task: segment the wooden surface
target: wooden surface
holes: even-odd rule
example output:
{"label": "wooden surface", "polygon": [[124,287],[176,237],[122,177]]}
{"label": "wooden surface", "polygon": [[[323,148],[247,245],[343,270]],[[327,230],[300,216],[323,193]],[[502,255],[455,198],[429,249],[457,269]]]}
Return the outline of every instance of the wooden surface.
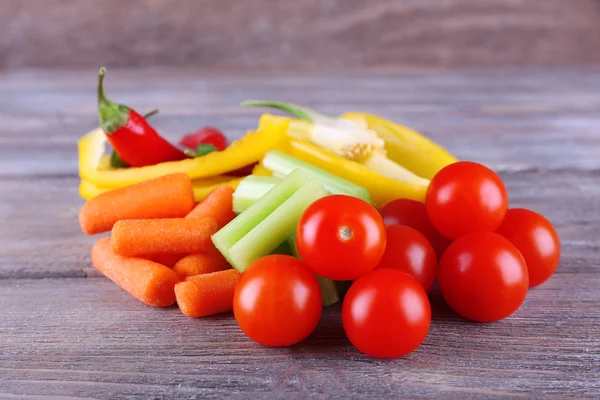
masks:
{"label": "wooden surface", "polygon": [[600,64],[600,0],[305,0],[287,1],[265,0],[94,0],[2,0],[0,4],[0,67],[15,68],[26,66],[121,66],[171,65],[229,69],[281,69],[310,70],[403,66],[474,66],[565,65]]}
{"label": "wooden surface", "polygon": [[323,75],[203,75],[184,69],[109,70],[107,89],[112,98],[144,111],[158,106],[162,113],[153,120],[159,129],[173,139],[206,123],[221,127],[233,138],[256,125],[258,112],[237,107],[239,101],[249,98],[289,99],[333,114],[355,109],[376,112],[416,128],[440,142],[460,158],[483,162],[500,172],[509,190],[512,206],[530,207],[546,215],[557,227],[563,246],[562,262],[555,276],[543,286],[530,291],[522,308],[507,320],[491,324],[468,323],[448,309],[436,290],[431,295],[433,320],[430,333],[420,349],[401,359],[392,361],[373,360],[357,352],[348,342],[341,327],[338,305],[327,309],[317,331],[304,343],[285,349],[263,348],[244,337],[230,314],[199,320],[186,319],[176,308],[161,310],[144,306],[96,273],[90,265],[89,250],[95,238],[80,233],[76,216],[82,201],[77,197],[76,138],[95,126],[95,68],[77,71],[23,71],[0,75],[0,367],[0,398],[158,398],[289,398],[454,398],[570,396],[600,398],[600,213],[600,73],[599,69],[414,71],[394,74],[370,73]]}

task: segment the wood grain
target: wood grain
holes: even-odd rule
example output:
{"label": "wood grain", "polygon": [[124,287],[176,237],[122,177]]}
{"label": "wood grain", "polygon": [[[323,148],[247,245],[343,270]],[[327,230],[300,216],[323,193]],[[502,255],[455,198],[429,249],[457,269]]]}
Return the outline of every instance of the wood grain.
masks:
{"label": "wood grain", "polygon": [[379,0],[375,2],[356,0],[306,0],[298,1],[248,0],[179,0],[176,5],[167,0],[97,0],[92,3],[85,0],[5,0],[0,3],[0,67],[15,68],[25,66],[118,66],[174,65],[226,69],[298,69],[307,70],[410,66],[495,66],[600,64],[600,53],[596,50],[600,37],[600,3],[596,0]]}
{"label": "wood grain", "polygon": [[447,308],[436,288],[431,295],[434,320],[428,337],[417,351],[397,361],[374,360],[360,354],[345,339],[337,306],[327,309],[318,330],[305,342],[291,348],[275,349],[261,347],[244,337],[230,314],[199,320],[186,319],[176,308],[162,310],[146,307],[103,278],[90,266],[89,251],[95,238],[80,233],[76,215],[82,203],[77,194],[76,138],[95,125],[94,70],[30,70],[0,74],[0,347],[0,398],[154,398],[158,399],[195,398],[292,398],[458,398],[551,397],[600,398],[600,277],[598,273],[600,242],[600,162],[600,70],[513,69],[325,74],[203,74],[187,69],[111,70],[108,84],[112,97],[142,110],[160,107],[163,115],[155,119],[156,125],[173,139],[206,123],[222,127],[233,139],[255,125],[259,112],[236,107],[245,98],[277,98],[310,105],[334,114],[353,109],[380,113],[424,131],[463,158],[475,159],[497,168],[508,187],[512,206],[533,208],[547,216],[557,227],[563,244],[561,266],[547,284],[530,291],[524,305],[510,318],[490,325],[466,322]]}

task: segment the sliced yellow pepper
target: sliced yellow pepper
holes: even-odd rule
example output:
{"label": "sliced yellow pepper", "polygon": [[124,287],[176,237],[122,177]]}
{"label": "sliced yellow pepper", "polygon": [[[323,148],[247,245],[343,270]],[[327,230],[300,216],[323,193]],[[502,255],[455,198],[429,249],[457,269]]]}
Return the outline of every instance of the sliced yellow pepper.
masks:
{"label": "sliced yellow pepper", "polygon": [[[217,187],[224,184],[229,186],[235,189],[243,177],[236,177],[224,175],[207,178],[193,181],[192,183],[195,200],[200,202],[211,191]],[[82,179],[79,186],[79,194],[83,199],[88,200],[98,195],[117,188],[104,188],[98,187],[88,181]]]}
{"label": "sliced yellow pepper", "polygon": [[448,165],[459,161],[445,149],[416,131],[402,125],[392,122],[381,117],[369,114],[352,112],[344,114],[342,118],[364,123],[369,128],[376,132],[385,142],[385,148],[390,159],[414,173],[426,179],[432,179],[438,171]]}
{"label": "sliced yellow pepper", "polygon": [[394,180],[374,172],[359,163],[345,159],[332,152],[323,150],[318,147],[306,142],[291,139],[281,142],[277,149],[291,156],[307,162],[313,165],[354,183],[364,187],[370,192],[373,201],[377,206],[381,206],[387,202],[399,198],[406,198],[424,202],[427,185],[416,185]]}
{"label": "sliced yellow pepper", "polygon": [[280,120],[264,126],[255,131],[248,132],[243,138],[234,142],[224,151],[210,153],[201,157],[137,168],[99,170],[100,162],[104,155],[106,139],[104,134],[100,128],[95,129],[82,137],[78,142],[79,154],[79,173],[82,180],[86,181],[99,188],[111,188],[129,185],[161,176],[174,173],[187,173],[193,180],[221,175],[259,161],[267,151],[275,147],[285,136],[288,120]]}

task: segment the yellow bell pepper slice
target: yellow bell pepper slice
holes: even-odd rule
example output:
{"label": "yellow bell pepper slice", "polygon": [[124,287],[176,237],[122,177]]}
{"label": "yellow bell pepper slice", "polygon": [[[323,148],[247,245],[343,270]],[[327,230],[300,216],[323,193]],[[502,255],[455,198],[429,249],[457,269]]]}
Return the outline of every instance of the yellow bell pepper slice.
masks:
{"label": "yellow bell pepper slice", "polygon": [[416,184],[403,182],[391,179],[370,170],[361,164],[351,161],[339,156],[332,152],[326,151],[307,142],[299,141],[294,139],[290,139],[280,143],[278,150],[298,159],[302,160],[365,188],[370,192],[372,199],[376,206],[381,206],[387,202],[399,198],[406,198],[420,201],[424,201],[427,188],[427,184]]}
{"label": "yellow bell pepper slice", "polygon": [[445,149],[421,134],[414,130],[399,124],[390,121],[381,117],[369,114],[352,112],[344,114],[342,118],[364,123],[370,129],[376,132],[380,138],[384,140],[388,158],[423,178],[432,179],[438,171],[448,165],[459,161]]}
{"label": "yellow bell pepper slice", "polygon": [[101,188],[119,187],[129,185],[161,176],[174,173],[187,173],[192,180],[220,175],[259,161],[267,151],[275,147],[285,136],[288,121],[282,120],[268,124],[254,132],[249,132],[242,138],[234,142],[224,151],[210,153],[201,157],[179,161],[168,162],[146,167],[100,170],[99,164],[104,155],[106,139],[104,134],[100,128],[95,129],[82,137],[78,142],[79,156],[79,173],[81,178],[95,186]]}
{"label": "yellow bell pepper slice", "polygon": [[[235,177],[224,175],[207,178],[193,181],[192,183],[195,200],[200,201],[206,197],[210,191],[223,184],[227,185],[235,189],[239,183],[244,177]],[[101,188],[96,186],[88,181],[82,179],[79,186],[79,194],[83,199],[88,200],[101,194],[117,188]]]}

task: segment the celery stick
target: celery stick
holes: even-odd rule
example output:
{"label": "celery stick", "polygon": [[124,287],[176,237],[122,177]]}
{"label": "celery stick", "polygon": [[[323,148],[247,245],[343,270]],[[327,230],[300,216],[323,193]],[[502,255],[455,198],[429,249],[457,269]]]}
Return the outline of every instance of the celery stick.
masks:
{"label": "celery stick", "polygon": [[[261,257],[269,254],[278,246],[292,235],[301,216],[307,207],[315,201],[329,194],[322,185],[315,180],[310,180],[280,205],[230,248],[228,253],[230,262],[238,271],[243,272],[252,262]],[[245,212],[241,214],[235,220],[250,214],[261,204],[266,197],[286,182],[288,177],[282,183],[278,185]]]}
{"label": "celery stick", "polygon": [[[322,303],[323,307],[329,306],[337,303],[340,299],[337,289],[337,282],[327,278],[322,277],[316,274],[315,274],[320,286],[322,298]],[[296,238],[295,233],[289,237],[287,241],[291,250],[292,255],[300,259],[296,244]]]}
{"label": "celery stick", "polygon": [[[230,263],[229,252],[230,248],[239,241],[262,221],[267,217],[302,186],[310,180],[300,169],[292,173],[269,191],[243,213],[238,216],[212,236],[212,240],[216,247]],[[273,250],[280,242],[269,250]]]}
{"label": "celery stick", "polygon": [[315,276],[318,280],[321,291],[322,299],[322,303],[323,307],[329,306],[337,303],[340,299],[336,287],[336,282],[330,279],[325,278],[315,274]]}
{"label": "celery stick", "polygon": [[273,176],[261,176],[249,175],[240,182],[233,195],[233,211],[238,214],[246,210],[259,199],[263,196],[278,183],[281,182],[281,179]]}
{"label": "celery stick", "polygon": [[275,150],[271,150],[265,154],[263,161],[264,167],[272,171],[275,176],[284,177],[296,169],[301,169],[310,177],[315,179],[321,183],[327,190],[333,194],[345,194],[362,199],[370,203],[371,199],[370,195],[367,189],[348,181],[328,172],[303,161],[297,159]]}

